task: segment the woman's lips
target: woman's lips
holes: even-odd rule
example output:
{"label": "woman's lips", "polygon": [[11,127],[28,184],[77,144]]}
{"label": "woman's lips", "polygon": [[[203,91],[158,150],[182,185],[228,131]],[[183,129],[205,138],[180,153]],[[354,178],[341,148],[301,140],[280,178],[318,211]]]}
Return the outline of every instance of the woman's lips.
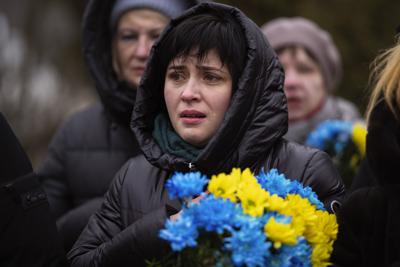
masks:
{"label": "woman's lips", "polygon": [[180,113],[180,118],[183,123],[189,125],[196,125],[201,123],[205,121],[206,117],[207,116],[203,113],[195,110],[186,110]]}
{"label": "woman's lips", "polygon": [[145,70],[145,68],[143,67],[136,67],[134,68],[133,69],[134,73],[136,73],[136,74],[141,76],[141,74],[142,76]]}
{"label": "woman's lips", "polygon": [[287,100],[289,106],[296,108],[301,106],[302,104],[302,103],[301,99],[296,97],[291,97],[293,98],[288,98],[288,102]]}

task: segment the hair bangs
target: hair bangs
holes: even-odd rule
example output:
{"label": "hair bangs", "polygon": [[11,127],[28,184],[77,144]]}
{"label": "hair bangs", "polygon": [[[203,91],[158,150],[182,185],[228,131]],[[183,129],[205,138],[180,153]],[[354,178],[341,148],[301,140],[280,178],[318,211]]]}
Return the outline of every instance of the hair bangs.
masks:
{"label": "hair bangs", "polygon": [[211,50],[215,50],[223,66],[226,65],[232,77],[233,83],[236,83],[244,67],[247,51],[246,40],[242,29],[238,22],[229,16],[224,16],[216,12],[209,12],[196,15],[185,20],[172,29],[170,33],[165,38],[160,47],[160,51],[163,56],[160,62],[164,73],[170,61],[176,58],[185,58],[195,53],[199,61],[204,61]]}

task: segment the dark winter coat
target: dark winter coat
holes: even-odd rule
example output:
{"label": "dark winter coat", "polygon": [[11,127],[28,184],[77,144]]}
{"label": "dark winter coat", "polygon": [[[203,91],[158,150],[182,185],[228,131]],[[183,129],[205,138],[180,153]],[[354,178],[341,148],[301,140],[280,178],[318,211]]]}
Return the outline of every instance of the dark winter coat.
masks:
{"label": "dark winter coat", "polygon": [[156,64],[161,56],[156,45],[139,89],[133,115],[132,126],[144,154],[131,159],[119,172],[112,185],[101,208],[91,219],[69,255],[72,266],[142,266],[144,260],[161,255],[167,246],[157,237],[168,216],[180,210],[180,202],[168,200],[164,184],[174,170],[185,171],[196,170],[209,174],[230,171],[232,167],[249,167],[256,173],[263,167],[267,170],[277,168],[290,178],[297,179],[315,190],[328,208],[336,200],[340,201],[344,194],[344,188],[340,178],[328,155],[323,152],[285,141],[282,137],[287,129],[287,111],[286,100],[283,90],[283,72],[275,54],[266,42],[258,26],[237,9],[218,4],[206,3],[192,9],[182,17],[172,22],[167,32],[179,22],[192,15],[216,9],[234,17],[244,29],[248,46],[246,67],[243,72],[234,91],[229,109],[219,129],[194,162],[163,152],[152,137],[153,118],[162,110],[163,96],[163,81]]}
{"label": "dark winter coat", "polygon": [[52,210],[58,219],[57,223],[59,230],[64,238],[64,245],[67,251],[71,248],[73,244],[86,224],[90,216],[98,209],[114,175],[129,158],[137,155],[140,151],[134,135],[129,127],[130,117],[135,99],[136,90],[117,80],[111,66],[111,34],[109,30],[109,14],[114,1],[103,1],[96,0],[89,1],[83,21],[83,51],[88,66],[94,79],[101,102],[94,105],[72,116],[61,126],[51,142],[47,158],[38,170],[50,203]]}
{"label": "dark winter coat", "polygon": [[400,162],[400,122],[389,109],[385,102],[381,100],[373,110],[369,120],[366,151],[369,167],[373,173],[378,185],[360,189],[353,192],[343,206],[338,215],[339,231],[338,238],[335,243],[332,261],[339,266],[400,266],[400,198],[399,194],[400,186],[398,167]]}
{"label": "dark winter coat", "polygon": [[16,137],[2,114],[0,112],[0,228],[0,266],[5,267],[23,267],[27,266],[36,267],[50,267],[67,266],[67,262],[65,253],[63,249],[61,239],[57,232],[55,220],[50,211],[46,196],[36,176],[33,172],[30,161]]}
{"label": "dark winter coat", "polygon": [[366,159],[361,164],[359,172],[355,178],[352,187],[352,191],[364,187],[380,185],[389,183],[398,184],[398,180],[396,174],[396,168],[400,160],[400,121],[399,123],[400,113],[397,109],[397,119],[383,100],[380,100],[371,114],[371,118],[368,127],[367,142]]}

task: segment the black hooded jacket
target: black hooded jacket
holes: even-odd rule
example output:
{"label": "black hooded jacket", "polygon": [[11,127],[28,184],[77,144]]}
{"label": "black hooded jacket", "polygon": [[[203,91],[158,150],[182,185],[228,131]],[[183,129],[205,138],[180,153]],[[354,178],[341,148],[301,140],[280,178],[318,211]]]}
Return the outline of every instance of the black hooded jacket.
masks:
{"label": "black hooded jacket", "polygon": [[[385,101],[380,100],[372,112],[369,120],[366,151],[368,167],[377,181],[375,186],[363,188],[354,191],[344,203],[342,208],[338,214],[339,232],[332,257],[332,262],[339,266],[400,266],[400,188],[398,167],[400,160],[400,122],[389,108]],[[396,116],[400,116],[399,109]]]}
{"label": "black hooded jacket", "polygon": [[135,100],[136,90],[123,83],[118,82],[112,69],[110,24],[109,19],[114,0],[103,1],[93,0],[88,3],[83,20],[83,52],[88,66],[94,79],[101,102],[73,115],[61,126],[51,142],[47,157],[37,171],[41,178],[52,209],[58,219],[57,223],[64,240],[65,250],[69,250],[86,224],[90,216],[98,209],[114,175],[127,160],[140,152],[136,139],[129,127],[130,117]]}
{"label": "black hooded jacket", "polygon": [[[83,31],[82,42],[84,57],[95,83],[101,102],[94,105],[74,115],[62,125],[54,137],[49,148],[48,156],[38,170],[38,174],[40,175],[52,209],[58,219],[57,224],[60,232],[64,239],[64,244],[66,251],[70,249],[91,216],[99,207],[114,175],[128,159],[141,152],[135,137],[129,126],[136,95],[136,89],[124,82],[118,81],[112,67],[112,34],[110,28],[110,13],[116,0],[90,0],[87,5],[83,19]],[[196,4],[200,0],[185,0],[188,8]]]}
{"label": "black hooded jacket", "polygon": [[65,252],[63,250],[61,239],[58,235],[54,218],[51,213],[43,190],[33,170],[29,159],[21,145],[7,121],[0,111],[0,219],[0,266],[5,267],[23,267],[27,266],[36,267],[55,267],[68,266]]}
{"label": "black hooded jacket", "polygon": [[[282,137],[287,132],[287,111],[286,100],[283,90],[283,72],[275,54],[266,42],[259,28],[238,9],[216,3],[204,3],[193,8],[180,18],[173,20],[167,29],[167,33],[176,25],[190,16],[213,9],[233,16],[243,28],[248,48],[246,65],[232,97],[230,106],[219,129],[195,161],[190,162],[162,151],[152,137],[154,117],[161,112],[163,100],[163,81],[157,66],[158,59],[163,56],[159,51],[159,45],[155,45],[153,52],[138,92],[132,119],[131,126],[144,153],[128,161],[117,175],[108,192],[101,208],[92,218],[69,254],[72,266],[142,266],[145,259],[159,256],[166,246],[158,237],[158,232],[163,226],[167,217],[174,211],[180,210],[179,202],[169,200],[164,187],[165,182],[173,171],[184,171],[197,170],[207,174],[213,174],[221,172],[229,172],[234,167],[249,167],[256,173],[263,167],[267,170],[277,168],[288,177],[298,180],[314,189],[329,209],[334,200],[340,201],[344,194],[344,186],[328,155],[323,152],[285,141]],[[166,35],[161,36],[161,42]]]}

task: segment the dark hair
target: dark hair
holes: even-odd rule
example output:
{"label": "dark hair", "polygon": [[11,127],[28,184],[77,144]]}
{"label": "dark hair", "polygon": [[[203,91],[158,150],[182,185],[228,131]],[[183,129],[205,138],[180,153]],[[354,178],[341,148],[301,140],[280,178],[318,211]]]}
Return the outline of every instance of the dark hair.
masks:
{"label": "dark hair", "polygon": [[232,16],[216,11],[210,11],[208,12],[195,15],[184,20],[180,23],[168,33],[160,44],[159,51],[162,56],[160,58],[160,70],[165,74],[166,69],[171,60],[178,57],[185,57],[189,56],[193,49],[197,49],[197,56],[200,61],[204,60],[207,54],[210,50],[215,49],[220,59],[222,64],[227,66],[232,78],[232,83],[235,87],[246,62],[247,49],[245,35],[241,26]]}
{"label": "dark hair", "polygon": [[[278,56],[282,54],[282,53],[289,52],[291,56],[295,57],[296,55],[297,57],[298,49],[302,49],[311,60],[313,60],[321,69],[321,64],[313,54],[305,47],[301,45],[286,45],[288,46],[283,46],[277,49],[276,50],[276,54],[277,52]],[[321,75],[323,75],[322,70],[321,71]]]}

